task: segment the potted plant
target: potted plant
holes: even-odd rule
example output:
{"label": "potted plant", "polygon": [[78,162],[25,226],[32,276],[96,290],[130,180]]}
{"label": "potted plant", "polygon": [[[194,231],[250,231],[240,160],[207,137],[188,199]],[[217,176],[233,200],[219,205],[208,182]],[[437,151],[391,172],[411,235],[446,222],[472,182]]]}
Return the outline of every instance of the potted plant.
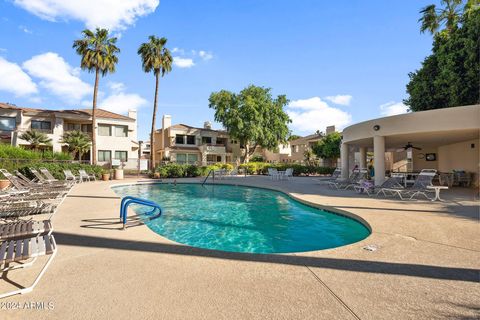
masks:
{"label": "potted plant", "polygon": [[114,159],[112,162],[112,166],[114,169],[114,179],[117,180],[123,180],[124,178],[124,170],[123,172],[124,163],[123,163],[118,160]]}
{"label": "potted plant", "polygon": [[10,186],[10,181],[3,176],[4,175],[0,173],[0,190],[6,189],[6,188]]}
{"label": "potted plant", "polygon": [[108,170],[102,170],[102,172],[101,176],[103,181],[107,181],[110,180],[110,171]]}

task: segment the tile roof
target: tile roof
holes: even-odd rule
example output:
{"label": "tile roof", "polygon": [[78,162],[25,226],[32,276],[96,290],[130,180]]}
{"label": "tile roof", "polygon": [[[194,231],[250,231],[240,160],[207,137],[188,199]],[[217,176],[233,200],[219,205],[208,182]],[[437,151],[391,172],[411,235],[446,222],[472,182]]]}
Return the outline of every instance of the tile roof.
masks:
{"label": "tile roof", "polygon": [[[14,105],[6,103],[0,103],[0,109],[20,110],[30,112],[46,112],[68,114],[74,114],[86,116],[91,116],[93,110],[89,109],[83,109],[61,110],[55,110],[43,109],[20,107]],[[135,119],[122,115],[115,113],[102,109],[97,109],[96,116],[99,118],[107,118],[114,119],[135,121]]]}
{"label": "tile roof", "polygon": [[176,129],[194,129],[206,131],[211,131],[223,133],[227,133],[227,131],[225,130],[220,130],[210,129],[195,127],[184,124],[174,124],[176,125],[172,125],[171,128]]}

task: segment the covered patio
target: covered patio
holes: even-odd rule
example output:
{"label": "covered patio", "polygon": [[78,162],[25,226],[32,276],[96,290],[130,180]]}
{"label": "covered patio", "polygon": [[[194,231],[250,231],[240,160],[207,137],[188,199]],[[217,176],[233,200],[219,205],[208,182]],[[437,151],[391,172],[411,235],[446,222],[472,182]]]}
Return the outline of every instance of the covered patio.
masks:
{"label": "covered patio", "polygon": [[463,171],[471,177],[471,184],[478,186],[479,160],[480,105],[469,106],[441,109],[411,113],[375,119],[356,124],[344,129],[341,150],[341,167],[350,169],[341,171],[343,178],[347,178],[352,169],[356,166],[363,168],[368,168],[367,158],[369,153],[373,151],[373,160],[375,185],[380,185],[384,182],[386,175],[391,172],[418,172],[424,169],[434,169],[441,173],[450,174],[454,171]]}

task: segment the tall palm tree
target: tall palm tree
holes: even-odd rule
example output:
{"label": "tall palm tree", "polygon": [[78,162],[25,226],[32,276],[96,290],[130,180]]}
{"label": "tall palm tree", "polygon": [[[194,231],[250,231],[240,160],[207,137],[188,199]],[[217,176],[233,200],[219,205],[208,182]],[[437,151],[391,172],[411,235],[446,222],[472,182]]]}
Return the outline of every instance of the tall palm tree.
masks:
{"label": "tall palm tree", "polygon": [[60,142],[68,145],[68,149],[72,154],[74,160],[78,153],[78,160],[81,160],[82,155],[89,151],[91,145],[90,141],[91,141],[90,137],[86,134],[80,131],[70,131],[64,133]]}
{"label": "tall palm tree", "polygon": [[51,141],[52,141],[47,135],[41,132],[33,130],[29,130],[22,133],[19,137],[19,138],[28,142],[32,146],[35,151],[39,151],[38,150],[41,145],[47,145],[47,146],[51,145]]}
{"label": "tall palm tree", "polygon": [[424,7],[420,12],[423,16],[418,20],[422,24],[420,29],[422,33],[426,31],[430,32],[431,34],[435,34],[439,32],[441,26],[445,25],[448,32],[452,32],[458,25],[464,12],[467,12],[478,6],[480,0],[467,0],[464,6],[462,7],[464,0],[441,0],[442,8],[438,8],[434,4]]}
{"label": "tall palm tree", "polygon": [[90,72],[95,72],[95,81],[93,97],[92,114],[92,160],[93,164],[96,164],[97,155],[96,154],[96,119],[97,95],[100,75],[105,76],[106,74],[115,72],[115,68],[118,61],[117,55],[121,50],[116,46],[117,38],[115,37],[109,37],[109,30],[97,28],[95,33],[88,29],[82,30],[83,38],[75,41],[74,40],[73,47],[81,57],[81,68]]}
{"label": "tall palm tree", "polygon": [[150,154],[150,167],[152,171],[154,168],[154,136],[156,119],[158,94],[159,78],[170,72],[172,68],[173,59],[169,50],[165,46],[167,42],[167,39],[163,37],[161,38],[151,35],[148,42],[141,44],[137,52],[141,56],[143,70],[147,73],[153,71],[156,81],[154,101],[150,139],[150,143],[152,150]]}

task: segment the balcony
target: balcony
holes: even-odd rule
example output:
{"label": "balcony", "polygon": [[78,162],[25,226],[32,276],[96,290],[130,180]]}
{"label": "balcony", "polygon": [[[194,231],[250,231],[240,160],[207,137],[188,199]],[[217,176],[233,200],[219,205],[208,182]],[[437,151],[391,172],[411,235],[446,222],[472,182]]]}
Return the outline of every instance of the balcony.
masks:
{"label": "balcony", "polygon": [[204,144],[199,147],[199,148],[202,153],[213,154],[220,154],[227,153],[226,146],[222,144]]}

